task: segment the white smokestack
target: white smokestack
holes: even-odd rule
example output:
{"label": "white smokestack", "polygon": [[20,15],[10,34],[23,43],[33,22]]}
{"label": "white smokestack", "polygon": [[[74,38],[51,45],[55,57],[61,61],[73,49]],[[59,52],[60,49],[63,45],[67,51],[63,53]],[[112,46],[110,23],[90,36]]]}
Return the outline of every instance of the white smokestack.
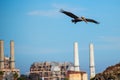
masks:
{"label": "white smokestack", "polygon": [[78,43],[76,41],[74,44],[74,63],[75,71],[80,71],[79,63],[79,59],[78,50]]}
{"label": "white smokestack", "polygon": [[15,68],[15,64],[14,55],[14,41],[12,39],[10,42],[10,68],[13,69]]}
{"label": "white smokestack", "polygon": [[0,40],[0,69],[4,69],[4,41],[2,40]]}
{"label": "white smokestack", "polygon": [[94,77],[95,77],[95,70],[94,57],[94,47],[92,43],[90,45],[90,79]]}

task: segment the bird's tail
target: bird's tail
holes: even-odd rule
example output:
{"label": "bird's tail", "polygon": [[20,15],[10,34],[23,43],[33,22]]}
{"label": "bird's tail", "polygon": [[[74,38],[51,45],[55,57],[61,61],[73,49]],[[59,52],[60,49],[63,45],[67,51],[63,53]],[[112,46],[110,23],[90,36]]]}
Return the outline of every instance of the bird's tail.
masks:
{"label": "bird's tail", "polygon": [[71,21],[75,24],[76,24],[76,21],[72,19]]}

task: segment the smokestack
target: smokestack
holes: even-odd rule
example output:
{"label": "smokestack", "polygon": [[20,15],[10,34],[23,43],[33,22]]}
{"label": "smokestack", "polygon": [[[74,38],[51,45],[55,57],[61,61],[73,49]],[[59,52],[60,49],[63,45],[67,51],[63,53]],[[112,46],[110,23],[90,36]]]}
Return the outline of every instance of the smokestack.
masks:
{"label": "smokestack", "polygon": [[10,68],[13,69],[15,68],[15,64],[14,55],[14,41],[12,39],[10,42]]}
{"label": "smokestack", "polygon": [[92,43],[90,45],[90,79],[94,77],[95,77],[95,70],[94,57],[94,47]]}
{"label": "smokestack", "polygon": [[0,69],[4,69],[4,41],[2,40],[0,40]]}
{"label": "smokestack", "polygon": [[75,71],[80,71],[79,63],[79,59],[78,50],[78,43],[76,41],[74,44],[74,65]]}

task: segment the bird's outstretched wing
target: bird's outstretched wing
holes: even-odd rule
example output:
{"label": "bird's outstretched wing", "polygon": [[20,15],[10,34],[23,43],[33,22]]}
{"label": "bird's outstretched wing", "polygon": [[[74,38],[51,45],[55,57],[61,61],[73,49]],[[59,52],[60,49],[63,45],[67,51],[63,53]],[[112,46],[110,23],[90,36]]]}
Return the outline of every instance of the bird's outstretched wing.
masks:
{"label": "bird's outstretched wing", "polygon": [[92,19],[86,19],[86,21],[96,23],[94,24],[98,24],[100,23]]}
{"label": "bird's outstretched wing", "polygon": [[77,19],[75,18],[79,18],[79,17],[70,12],[66,11],[65,12],[62,8],[60,11],[61,12],[72,18]]}

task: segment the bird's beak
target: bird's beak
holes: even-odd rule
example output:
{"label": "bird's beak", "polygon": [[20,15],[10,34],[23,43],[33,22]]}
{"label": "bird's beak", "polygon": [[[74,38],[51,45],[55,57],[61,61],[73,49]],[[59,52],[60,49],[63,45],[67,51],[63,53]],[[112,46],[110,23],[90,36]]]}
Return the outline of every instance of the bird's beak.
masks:
{"label": "bird's beak", "polygon": [[81,17],[84,22],[87,23],[87,19],[86,21],[85,17]]}
{"label": "bird's beak", "polygon": [[87,22],[84,18],[84,22],[87,23]]}

